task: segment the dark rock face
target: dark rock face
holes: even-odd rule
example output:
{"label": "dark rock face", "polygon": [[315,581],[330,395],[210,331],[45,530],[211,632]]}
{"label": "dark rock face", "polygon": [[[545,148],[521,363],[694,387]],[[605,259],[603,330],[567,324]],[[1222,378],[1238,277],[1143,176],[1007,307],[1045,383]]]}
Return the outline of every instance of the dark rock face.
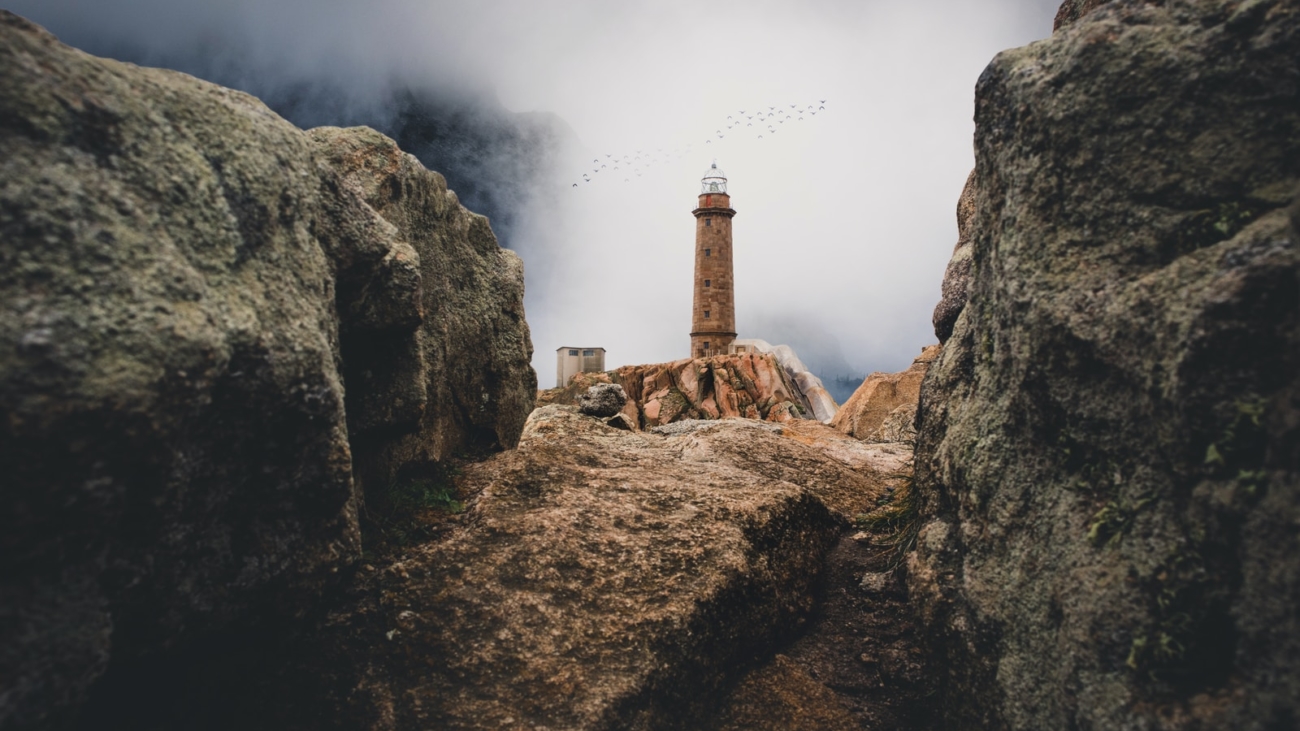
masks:
{"label": "dark rock face", "polygon": [[610,383],[598,383],[588,388],[586,392],[579,398],[579,411],[586,415],[600,417],[609,417],[619,413],[627,402],[628,398],[621,385]]}
{"label": "dark rock face", "polygon": [[[492,450],[513,447],[535,400],[536,377],[529,363],[533,351],[523,308],[523,269],[518,256],[499,247],[485,218],[463,209],[440,175],[429,171],[385,136],[366,128],[339,129],[325,127],[307,133],[322,161],[340,176],[340,186],[364,202],[363,211],[379,220],[370,225],[393,241],[392,250],[372,266],[384,276],[340,277],[343,365],[348,390],[347,413],[357,475],[367,486],[381,489],[396,478],[410,476],[460,450]],[[398,283],[396,299],[389,294],[388,278]]]}
{"label": "dark rock face", "polygon": [[[0,727],[13,728],[66,726],[97,681],[236,625],[302,615],[360,550],[353,458],[369,455],[377,476],[420,444],[420,458],[435,459],[452,450],[513,445],[534,392],[518,259],[498,249],[484,220],[459,208],[440,179],[367,132],[322,131],[309,137],[253,98],[179,74],[97,59],[67,47],[21,17],[0,13],[0,330],[0,474],[5,475],[0,525]],[[378,350],[402,356],[369,368]]]}
{"label": "dark rock face", "polygon": [[958,202],[957,215],[959,238],[945,273],[941,290],[941,298],[932,315],[932,322],[936,336],[942,345],[950,336],[957,319],[966,304],[971,274],[972,250],[972,221],[975,209],[975,170],[968,177]]}
{"label": "dark rock face", "polygon": [[1290,0],[1232,3],[1170,0],[1161,4],[1115,1],[1090,11],[1046,41],[999,54],[978,82],[973,263],[968,301],[921,391],[916,468],[925,521],[908,577],[943,678],[950,729],[1292,729],[1300,715],[1300,542],[1300,240],[1297,192],[1300,181],[1300,3]]}

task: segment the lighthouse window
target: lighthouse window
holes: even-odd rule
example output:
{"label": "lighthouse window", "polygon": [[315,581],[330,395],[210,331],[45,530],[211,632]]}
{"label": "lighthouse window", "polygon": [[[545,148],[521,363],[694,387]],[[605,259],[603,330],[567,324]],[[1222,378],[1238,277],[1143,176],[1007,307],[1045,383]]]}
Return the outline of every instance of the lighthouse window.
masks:
{"label": "lighthouse window", "polygon": [[704,279],[704,285],[706,288],[711,287],[711,281],[710,279],[706,279],[705,281]]}
{"label": "lighthouse window", "polygon": [[705,257],[710,257],[711,255],[711,249],[707,248],[705,250],[704,248],[704,253]]}
{"label": "lighthouse window", "polygon": [[703,347],[706,351],[708,349],[710,345],[709,341],[704,341],[703,343]]}
{"label": "lighthouse window", "polygon": [[587,350],[583,350],[583,356],[586,357],[594,356],[594,350],[588,349]]}
{"label": "lighthouse window", "polygon": [[569,356],[577,356],[579,351],[575,349],[571,349],[567,352]]}
{"label": "lighthouse window", "polygon": [[705,320],[710,318],[710,311],[706,310],[703,312]]}
{"label": "lighthouse window", "polygon": [[711,218],[705,217],[704,222],[706,227],[711,227]]}

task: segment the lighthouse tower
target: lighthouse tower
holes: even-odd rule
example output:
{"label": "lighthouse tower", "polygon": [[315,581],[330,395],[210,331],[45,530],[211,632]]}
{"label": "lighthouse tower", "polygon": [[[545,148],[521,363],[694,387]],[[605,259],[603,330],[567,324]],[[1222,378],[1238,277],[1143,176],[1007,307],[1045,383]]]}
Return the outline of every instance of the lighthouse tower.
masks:
{"label": "lighthouse tower", "polygon": [[697,221],[696,230],[694,292],[691,339],[691,356],[696,358],[725,353],[736,337],[735,324],[732,246],[732,219],[736,213],[730,206],[726,177],[715,161],[704,175],[697,208],[692,212]]}

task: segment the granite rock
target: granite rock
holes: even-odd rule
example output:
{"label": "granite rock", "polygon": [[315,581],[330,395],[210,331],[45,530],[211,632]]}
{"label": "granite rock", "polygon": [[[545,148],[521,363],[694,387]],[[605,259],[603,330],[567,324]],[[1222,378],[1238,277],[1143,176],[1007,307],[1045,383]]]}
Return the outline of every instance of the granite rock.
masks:
{"label": "granite rock", "polygon": [[1300,519],[1300,216],[1300,92],[1294,59],[1300,58],[1300,3],[1290,0],[1231,3],[1173,0],[1158,3],[1115,0],[1073,17],[1049,39],[998,54],[976,87],[976,167],[970,297],[924,381],[919,404],[915,475],[923,522],[907,576],[941,682],[944,727],[958,729],[1268,729],[1293,727],[1300,714],[1300,545],[1295,538]]}
{"label": "granite rock", "polygon": [[621,385],[611,383],[599,383],[588,388],[586,392],[579,398],[579,412],[585,415],[600,417],[612,417],[620,413],[628,401],[628,397]]}
{"label": "granite rock", "polygon": [[314,684],[303,704],[287,692],[272,691],[284,705],[284,715],[264,724],[276,728],[477,729],[500,728],[633,729],[690,728],[742,674],[800,628],[811,608],[822,563],[850,515],[863,511],[883,495],[890,478],[868,466],[877,451],[816,422],[767,423],[745,419],[679,421],[649,433],[613,429],[563,404],[534,410],[517,449],[467,467],[457,483],[470,505],[438,539],[405,548],[393,563],[360,573],[349,597],[301,639],[295,664],[281,677]]}
{"label": "granite rock", "polygon": [[939,355],[941,345],[926,346],[907,370],[894,374],[876,372],[869,375],[831,421],[831,426],[856,438],[871,442],[906,441],[915,434],[908,416],[914,413],[922,381],[931,365]]}
{"label": "granite rock", "polygon": [[424,170],[385,139],[363,130],[303,133],[252,97],[177,73],[99,59],[69,48],[34,24],[0,10],[0,416],[0,471],[6,476],[0,522],[0,728],[59,728],[73,722],[93,694],[104,703],[152,703],[143,677],[168,677],[165,666],[242,629],[304,617],[360,553],[361,464],[376,465],[377,482],[408,460],[393,443],[419,442],[420,458],[436,459],[454,449],[493,449],[515,443],[533,393],[519,259],[498,249],[484,220],[460,208],[437,174]]}

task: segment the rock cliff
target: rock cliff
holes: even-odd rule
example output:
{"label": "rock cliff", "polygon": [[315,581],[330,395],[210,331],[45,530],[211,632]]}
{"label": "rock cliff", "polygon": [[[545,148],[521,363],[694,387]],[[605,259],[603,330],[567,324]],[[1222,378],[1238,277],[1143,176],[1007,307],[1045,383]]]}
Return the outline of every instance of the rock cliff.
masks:
{"label": "rock cliff", "polygon": [[424,467],[452,451],[513,446],[535,393],[518,258],[497,247],[485,220],[462,209],[439,175],[426,171],[387,140],[365,130],[301,132],[251,97],[176,73],[98,59],[65,46],[40,28],[0,10],[0,379],[0,470],[6,477],[0,521],[0,727],[45,728],[71,724],[89,696],[109,704],[134,675],[232,629],[304,614],[360,551],[361,482],[378,488],[408,464]]}
{"label": "rock cliff", "polygon": [[1293,0],[1117,2],[1070,4],[1054,37],[995,57],[976,88],[976,162],[969,298],[921,389],[916,464],[923,524],[908,579],[941,677],[946,727],[961,729],[1292,729],[1300,715],[1300,542],[1300,230],[1300,81],[1300,4]]}
{"label": "rock cliff", "polygon": [[915,436],[914,421],[922,381],[927,371],[939,354],[941,346],[926,346],[908,370],[897,373],[873,373],[866,378],[853,395],[840,409],[830,423],[832,427],[858,439],[870,442],[896,442],[911,441]]}

